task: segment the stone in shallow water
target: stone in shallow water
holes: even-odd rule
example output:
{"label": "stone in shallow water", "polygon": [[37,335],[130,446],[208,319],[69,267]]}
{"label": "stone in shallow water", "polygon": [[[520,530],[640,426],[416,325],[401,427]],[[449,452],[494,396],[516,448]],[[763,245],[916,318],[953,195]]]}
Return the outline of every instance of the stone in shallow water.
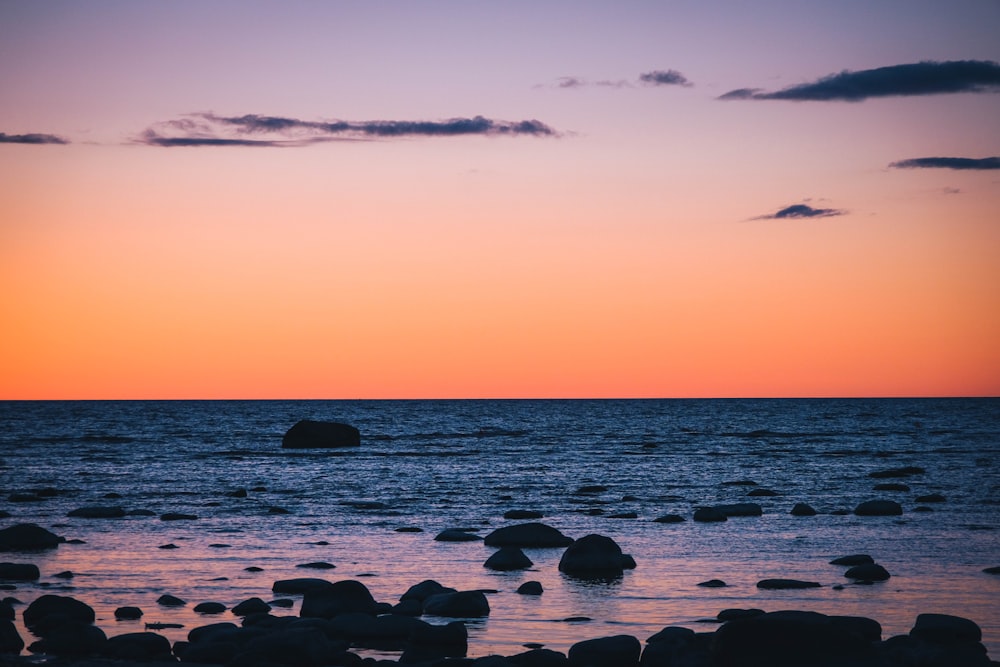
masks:
{"label": "stone in shallow water", "polygon": [[845,577],[852,579],[864,581],[885,581],[889,579],[891,575],[883,566],[873,563],[870,563],[853,566],[845,572]]}
{"label": "stone in shallow water", "polygon": [[116,609],[114,613],[116,620],[137,620],[143,616],[143,612],[139,607],[131,606],[124,606]]}
{"label": "stone in shallow water", "polygon": [[791,515],[796,516],[813,516],[817,515],[817,511],[812,507],[805,503],[796,503],[790,512]]}
{"label": "stone in shallow water", "polygon": [[98,519],[121,518],[126,516],[126,510],[119,506],[85,506],[70,511],[66,516],[81,518],[94,518]]}
{"label": "stone in shallow water", "polygon": [[817,582],[780,578],[774,578],[772,579],[765,579],[758,582],[757,587],[761,589],[770,590],[791,590],[815,588],[822,586]]}
{"label": "stone in shallow water", "polygon": [[306,420],[301,420],[291,427],[282,438],[282,448],[300,449],[307,448],[339,448],[360,446],[360,433],[358,429],[350,425],[337,422]]}
{"label": "stone in shallow water", "polygon": [[28,523],[14,525],[0,530],[0,551],[30,551],[57,548],[65,539],[35,524]]}
{"label": "stone in shallow water", "polygon": [[844,556],[836,558],[829,562],[833,565],[852,566],[875,563],[873,557],[867,554],[851,554],[853,555]]}
{"label": "stone in shallow water", "polygon": [[499,571],[509,571],[526,569],[531,567],[534,563],[523,552],[519,547],[502,547],[488,558],[484,564],[486,568]]}
{"label": "stone in shallow water", "polygon": [[502,527],[488,534],[484,540],[486,546],[500,547],[509,546],[524,548],[555,548],[567,546],[573,542],[572,538],[563,534],[557,529],[546,524],[538,522],[533,522]]}
{"label": "stone in shallow water", "polygon": [[175,596],[168,594],[164,594],[157,599],[157,603],[163,606],[175,607],[176,606],[182,606],[187,605],[185,601]]}
{"label": "stone in shallow water", "polygon": [[902,515],[903,511],[900,504],[891,500],[878,499],[862,502],[854,509],[854,514],[858,516],[895,516]]}

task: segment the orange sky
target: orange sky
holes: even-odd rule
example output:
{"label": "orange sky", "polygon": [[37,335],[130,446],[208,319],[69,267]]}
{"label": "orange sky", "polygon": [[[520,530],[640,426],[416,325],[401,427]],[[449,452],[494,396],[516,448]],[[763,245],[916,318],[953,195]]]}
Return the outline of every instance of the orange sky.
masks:
{"label": "orange sky", "polygon": [[[1000,97],[995,91],[820,102],[715,99],[743,86],[773,90],[838,72],[924,61],[997,60],[1000,47],[973,23],[938,26],[953,39],[922,42],[920,29],[942,18],[928,14],[878,42],[879,17],[849,46],[836,47],[852,24],[831,25],[807,57],[741,49],[770,17],[724,19],[702,47],[658,38],[649,21],[680,38],[685,29],[655,9],[612,15],[597,6],[555,50],[539,26],[518,28],[470,53],[462,35],[493,24],[490,10],[466,10],[420,34],[404,32],[405,11],[381,34],[363,9],[349,9],[365,39],[332,46],[307,33],[335,64],[320,88],[299,50],[229,34],[212,45],[200,27],[183,27],[185,4],[156,8],[159,22],[110,2],[97,32],[79,32],[97,19],[3,5],[0,22],[34,29],[35,41],[15,40],[0,56],[0,134],[56,134],[65,145],[0,142],[0,398],[272,398],[1000,395],[1000,170],[890,169],[894,161],[927,156],[989,157],[1000,143]],[[300,119],[434,121],[480,115],[512,122],[534,119],[553,129],[553,136],[407,136],[272,147],[150,144],[143,128],[177,133],[178,120],[206,110],[227,118],[253,113]],[[172,61],[168,26],[194,50],[180,57],[206,62],[205,71]],[[241,69],[238,53],[259,54],[262,47],[286,68],[287,80],[255,61]],[[689,85],[643,85],[639,72],[682,71]],[[59,66],[43,50],[68,41],[87,48]],[[773,219],[775,212],[798,203],[831,215]],[[280,21],[334,21],[335,4]],[[210,87],[214,52],[226,56],[231,76]],[[706,30],[697,7],[683,5],[690,30]],[[57,85],[85,71],[94,77],[93,88]],[[560,17],[551,9],[538,19],[555,32]],[[811,18],[788,11],[789,30]],[[606,43],[596,39],[603,27],[618,37]],[[722,44],[743,58],[718,58]],[[128,28],[155,31],[138,40]],[[142,78],[143,66],[162,78]]]}

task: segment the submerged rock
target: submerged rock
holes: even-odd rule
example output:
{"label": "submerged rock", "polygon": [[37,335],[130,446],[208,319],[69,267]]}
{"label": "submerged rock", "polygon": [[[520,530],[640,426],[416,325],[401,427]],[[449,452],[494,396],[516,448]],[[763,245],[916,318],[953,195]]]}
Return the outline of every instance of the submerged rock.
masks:
{"label": "submerged rock", "polygon": [[526,569],[531,567],[534,563],[523,552],[519,547],[501,547],[498,551],[493,554],[485,561],[484,566],[489,569],[500,571],[509,571]]}
{"label": "submerged rock", "polygon": [[831,565],[853,566],[869,564],[873,564],[875,562],[872,556],[865,554],[854,554],[836,558],[830,561]]}
{"label": "submerged rock", "polygon": [[139,607],[131,606],[123,606],[125,607],[120,607],[115,610],[114,615],[117,620],[137,620],[143,616],[143,612]]}
{"label": "submerged rock", "polygon": [[328,449],[360,446],[360,433],[358,429],[345,423],[308,420],[301,420],[291,427],[284,435],[282,441],[282,448],[298,449],[311,448],[321,448]]}
{"label": "submerged rock", "polygon": [[16,525],[0,530],[0,551],[33,551],[57,548],[60,544],[66,542],[65,538],[57,535],[33,523],[16,524]]}
{"label": "submerged rock", "polygon": [[768,590],[789,590],[817,588],[822,586],[817,582],[780,578],[774,578],[772,579],[766,579],[759,581],[756,585],[758,588]]}
{"label": "submerged rock", "polygon": [[34,581],[40,578],[40,571],[36,565],[28,563],[14,563],[4,562],[0,564],[0,580],[25,582]]}
{"label": "submerged rock", "polygon": [[313,578],[292,578],[294,579],[279,580],[274,582],[272,586],[272,592],[286,594],[303,594],[309,590],[329,588],[334,583],[323,579]]}
{"label": "submerged rock", "polygon": [[67,516],[71,517],[86,518],[97,518],[101,519],[112,518],[121,518],[126,516],[126,510],[119,506],[86,506],[69,511]]}
{"label": "submerged rock", "polygon": [[885,581],[889,579],[891,575],[883,566],[873,563],[855,565],[845,572],[845,577],[852,579],[869,582],[880,581]]}
{"label": "submerged rock", "polygon": [[488,601],[484,593],[480,591],[460,591],[452,593],[442,593],[431,596],[424,601],[424,614],[455,618],[477,618],[489,616],[490,608]]}
{"label": "submerged rock", "polygon": [[516,592],[522,595],[541,595],[543,592],[543,587],[540,582],[532,580],[522,583],[518,588]]}
{"label": "submerged rock", "polygon": [[678,523],[685,522],[685,518],[678,514],[667,514],[653,519],[653,522],[660,523]]}
{"label": "submerged rock", "polygon": [[728,517],[744,517],[761,516],[763,513],[762,507],[756,503],[736,503],[734,504],[726,504],[714,506],[714,509],[724,514]]}
{"label": "submerged rock", "polygon": [[693,516],[694,521],[701,522],[720,522],[727,521],[727,517],[725,513],[714,507],[701,507],[696,509]]}
{"label": "submerged rock", "polygon": [[501,547],[507,546],[523,548],[556,548],[571,545],[573,539],[561,533],[558,529],[539,522],[533,522],[502,527],[492,532],[485,537],[484,542],[486,546]]}
{"label": "submerged rock", "polygon": [[805,503],[796,503],[789,513],[793,516],[813,516],[817,515],[817,511],[812,507]]}
{"label": "submerged rock", "polygon": [[860,503],[855,509],[854,514],[858,516],[895,516],[902,515],[903,511],[900,504],[894,501],[888,500],[871,500]]}
{"label": "submerged rock", "polygon": [[871,472],[868,476],[875,479],[896,478],[902,478],[926,473],[924,468],[916,466],[905,466],[902,467]]}
{"label": "submerged rock", "polygon": [[482,541],[482,537],[466,530],[454,529],[445,529],[436,535],[433,540],[443,542],[461,542]]}

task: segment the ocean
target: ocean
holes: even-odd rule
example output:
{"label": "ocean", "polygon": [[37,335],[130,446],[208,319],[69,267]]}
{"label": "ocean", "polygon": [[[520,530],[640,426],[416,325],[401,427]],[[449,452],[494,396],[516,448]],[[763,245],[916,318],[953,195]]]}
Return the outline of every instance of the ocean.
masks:
{"label": "ocean", "polygon": [[[563,651],[583,639],[630,633],[641,641],[668,625],[713,631],[717,612],[727,608],[798,609],[874,618],[883,625],[883,638],[908,632],[920,612],[961,615],[980,624],[991,658],[1000,659],[1000,576],[982,572],[1000,562],[1000,399],[736,399],[732,400],[68,401],[0,403],[0,512],[0,527],[35,522],[73,541],[49,552],[0,554],[3,561],[36,563],[42,574],[38,582],[5,584],[5,594],[25,604],[46,593],[74,596],[95,608],[99,625],[109,636],[142,630],[147,623],[181,624],[159,632],[178,641],[193,627],[235,617],[194,613],[195,604],[211,600],[229,607],[252,596],[271,601],[273,581],[298,577],[361,580],[380,602],[395,603],[410,586],[429,578],[459,590],[489,589],[490,617],[469,621],[469,656],[517,653],[528,642]],[[562,549],[525,549],[534,566],[525,571],[497,572],[482,567],[493,550],[480,541],[442,542],[433,538],[445,528],[469,529],[480,535],[520,521],[503,518],[509,510],[537,510],[541,521],[575,538],[594,533],[612,537],[638,566],[611,580],[583,581],[562,575],[557,568]],[[282,450],[281,438],[300,419],[342,421],[361,430],[361,447],[336,450]],[[888,581],[855,586],[830,559],[854,553],[869,553],[893,575]],[[697,507],[755,501],[763,514],[707,524],[691,520]],[[112,519],[69,518],[69,511],[94,504],[149,512]],[[855,516],[854,507],[873,498],[895,500],[904,508],[901,516]],[[778,577],[817,581],[821,587],[803,590],[761,590],[756,582]],[[143,608],[141,621],[115,621],[114,610],[123,605]],[[910,466],[925,470],[904,478],[877,479],[870,474]],[[517,586],[530,579],[543,584],[541,596],[518,595]],[[155,601],[165,593],[187,600],[184,607],[163,607]],[[795,503],[809,503],[817,516],[791,516]],[[162,521],[168,511],[198,516],[192,520]],[[320,571],[297,566],[319,560],[336,567]],[[654,522],[666,514],[679,514],[683,522]],[[297,615],[300,597],[290,607],[272,613]],[[698,586],[709,579],[723,580],[725,587]],[[895,490],[874,490],[879,483],[902,484]]]}

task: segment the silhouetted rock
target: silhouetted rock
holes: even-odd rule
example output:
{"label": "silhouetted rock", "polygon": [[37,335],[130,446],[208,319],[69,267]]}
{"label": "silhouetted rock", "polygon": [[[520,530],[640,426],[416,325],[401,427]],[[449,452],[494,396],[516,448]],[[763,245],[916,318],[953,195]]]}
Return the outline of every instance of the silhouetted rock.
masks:
{"label": "silhouetted rock", "polygon": [[698,642],[698,636],[694,631],[687,628],[675,627],[667,627],[648,638],[646,646],[643,650],[639,664],[643,667],[666,667],[683,666],[692,667],[708,665],[708,648],[706,642]]}
{"label": "silhouetted rock", "polygon": [[187,604],[185,601],[175,596],[168,594],[163,594],[157,599],[157,603],[163,606],[174,607],[179,607]]}
{"label": "silhouetted rock", "polygon": [[541,595],[543,592],[543,587],[540,582],[532,580],[522,583],[518,588],[516,592],[522,595]]}
{"label": "silhouetted rock", "polygon": [[854,509],[854,514],[858,516],[897,516],[903,513],[901,505],[893,500],[869,500],[861,503]]}
{"label": "silhouetted rock", "polygon": [[571,666],[590,667],[638,667],[642,648],[638,639],[630,635],[617,635],[581,641],[571,646],[568,652],[568,661]]}
{"label": "silhouetted rock", "polygon": [[463,621],[454,621],[444,625],[434,625],[428,624],[415,628],[411,633],[408,639],[407,645],[399,660],[400,664],[428,661],[451,657],[464,657],[467,651],[468,633]]}
{"label": "silhouetted rock", "polygon": [[790,512],[791,516],[815,516],[818,512],[812,507],[805,503],[796,503]]}
{"label": "silhouetted rock", "polygon": [[595,484],[593,485],[585,485],[580,487],[573,493],[576,495],[594,495],[609,491],[607,486]]}
{"label": "silhouetted rock", "polygon": [[761,615],[765,613],[763,610],[756,608],[729,608],[720,611],[716,617],[717,620],[723,622],[734,620],[740,618],[747,618]]}
{"label": "silhouetted rock", "polygon": [[325,587],[313,588],[305,591],[299,615],[304,618],[332,618],[338,614],[350,612],[359,612],[373,614],[377,611],[378,605],[368,588],[361,582],[354,580],[342,580]]}
{"label": "silhouetted rock", "polygon": [[532,567],[533,563],[523,552],[519,547],[502,547],[488,558],[484,564],[486,568],[499,571],[509,571],[525,569]]}
{"label": "silhouetted rock", "polygon": [[17,630],[15,624],[10,620],[0,620],[0,655],[6,654],[19,655],[24,647],[24,642]]}
{"label": "silhouetted rock", "polygon": [[914,627],[909,632],[911,637],[915,637],[929,642],[941,644],[950,644],[966,642],[980,642],[982,638],[981,630],[977,624],[971,620],[956,616],[941,614],[928,614],[918,614]]}
{"label": "silhouetted rock", "polygon": [[881,483],[873,486],[873,490],[878,491],[905,492],[910,491],[910,487],[906,484],[898,482],[891,482],[887,483]]}
{"label": "silhouetted rock", "polygon": [[484,540],[485,546],[500,547],[509,546],[523,548],[555,548],[567,546],[573,542],[572,538],[561,533],[558,529],[539,522],[533,522],[502,527],[488,534]]}
{"label": "silhouetted rock", "polygon": [[298,594],[303,594],[309,590],[329,588],[334,583],[323,579],[313,578],[292,578],[294,579],[279,580],[274,582],[272,586],[272,592],[276,593],[293,595]]}
{"label": "silhouetted rock", "polygon": [[558,567],[560,571],[572,576],[585,578],[596,577],[617,576],[622,574],[624,569],[631,569],[636,566],[631,557],[623,553],[618,544],[610,537],[595,534],[591,534],[578,539],[568,546],[561,558]]}
{"label": "silhouetted rock", "polygon": [[445,529],[436,535],[434,540],[444,542],[461,542],[480,541],[484,538],[480,536],[465,530],[453,529]]}
{"label": "silhouetted rock", "polygon": [[101,654],[107,640],[105,633],[96,626],[76,621],[67,621],[47,630],[41,639],[29,645],[28,650],[33,653],[40,653],[62,657],[76,657]]}
{"label": "silhouetted rock", "polygon": [[141,662],[150,662],[155,661],[174,662],[170,641],[164,636],[151,632],[136,632],[110,637],[104,645],[103,654],[107,657],[117,660],[123,660]]}
{"label": "silhouetted rock", "polygon": [[2,562],[0,565],[0,580],[25,582],[38,580],[40,576],[40,571],[36,565],[28,563],[16,563]]}
{"label": "silhouetted rock", "polygon": [[425,600],[433,595],[444,593],[452,593],[457,592],[457,589],[447,587],[434,580],[425,580],[412,586],[400,597],[400,601],[416,600],[422,604]]}
{"label": "silhouetted rock", "polygon": [[100,519],[121,518],[126,516],[126,510],[119,506],[85,506],[70,511],[66,516],[81,518],[93,518]]}
{"label": "silhouetted rock", "polygon": [[92,624],[95,619],[94,610],[88,605],[74,598],[47,594],[36,599],[25,609],[22,616],[25,626],[39,636],[44,636],[48,622],[54,619],[59,622],[78,622],[82,624]]}
{"label": "silhouetted rock", "polygon": [[766,579],[760,581],[756,584],[757,588],[769,590],[789,590],[800,589],[817,588],[822,585],[817,582],[807,581],[792,579],[776,578]]}
{"label": "silhouetted rock", "polygon": [[257,613],[267,613],[271,610],[272,606],[258,597],[254,597],[243,601],[234,606],[231,611],[235,616],[245,616]]}
{"label": "silhouetted rock", "polygon": [[215,602],[201,602],[192,609],[196,613],[209,615],[222,613],[226,610],[226,606],[221,603]]}
{"label": "silhouetted rock", "polygon": [[872,582],[877,581],[885,581],[889,579],[891,575],[883,566],[872,563],[853,566],[845,572],[845,577],[856,580]]}
{"label": "silhouetted rock", "polygon": [[297,568],[314,569],[318,569],[322,570],[329,569],[334,569],[336,566],[327,562],[321,561],[311,562],[296,565]]}
{"label": "silhouetted rock", "polygon": [[8,552],[13,551],[33,551],[57,548],[59,544],[65,542],[65,538],[57,535],[33,523],[16,524],[16,525],[0,530],[0,551]]}
{"label": "silhouetted rock", "polygon": [[728,517],[725,514],[714,507],[701,507],[696,509],[693,515],[694,521],[701,522],[719,522],[726,521]]}
{"label": "silhouetted rock", "polygon": [[116,619],[121,620],[137,620],[143,616],[143,612],[139,607],[131,606],[124,606],[116,609],[114,613]]}
{"label": "silhouetted rock", "polygon": [[716,579],[709,579],[711,580],[704,581],[697,584],[697,586],[701,587],[710,588],[717,588],[726,587],[727,585],[724,580]]}
{"label": "silhouetted rock", "polygon": [[916,466],[906,466],[902,467],[872,472],[868,476],[872,478],[880,479],[891,478],[901,478],[916,475],[923,474],[927,471],[924,468]]}
{"label": "silhouetted rock", "polygon": [[985,573],[990,574],[1000,574],[1000,566],[994,566],[992,567],[988,567],[981,570]]}
{"label": "silhouetted rock", "polygon": [[198,516],[186,513],[170,512],[161,515],[160,518],[163,521],[197,520]]}
{"label": "silhouetted rock", "polygon": [[652,521],[659,523],[680,523],[685,521],[685,518],[683,516],[676,514],[666,514],[655,519]]}
{"label": "silhouetted rock", "polygon": [[560,652],[548,649],[538,647],[528,651],[509,656],[508,663],[517,667],[566,667],[569,663],[567,656]]}
{"label": "silhouetted rock", "polygon": [[306,420],[301,420],[291,427],[284,435],[282,441],[282,448],[298,449],[307,448],[339,448],[360,446],[360,433],[358,429],[348,424],[333,422]]}
{"label": "silhouetted rock", "polygon": [[915,500],[916,502],[925,503],[942,503],[946,501],[946,497],[941,494],[937,493],[933,493],[931,494],[921,495],[916,497]]}
{"label": "silhouetted rock", "polygon": [[831,565],[851,566],[870,564],[875,562],[872,556],[865,554],[851,554],[853,555],[844,556],[836,558],[830,561]]}
{"label": "silhouetted rock", "polygon": [[752,490],[746,495],[749,497],[771,497],[780,496],[779,492],[773,490],[771,489],[761,488]]}
{"label": "silhouetted rock", "polygon": [[424,602],[424,614],[455,618],[476,618],[489,616],[490,608],[486,595],[480,591],[459,591],[452,593],[441,593],[428,597]]}
{"label": "silhouetted rock", "polygon": [[538,519],[543,517],[543,513],[538,511],[530,510],[510,510],[504,513],[503,518],[511,520],[517,520]]}

